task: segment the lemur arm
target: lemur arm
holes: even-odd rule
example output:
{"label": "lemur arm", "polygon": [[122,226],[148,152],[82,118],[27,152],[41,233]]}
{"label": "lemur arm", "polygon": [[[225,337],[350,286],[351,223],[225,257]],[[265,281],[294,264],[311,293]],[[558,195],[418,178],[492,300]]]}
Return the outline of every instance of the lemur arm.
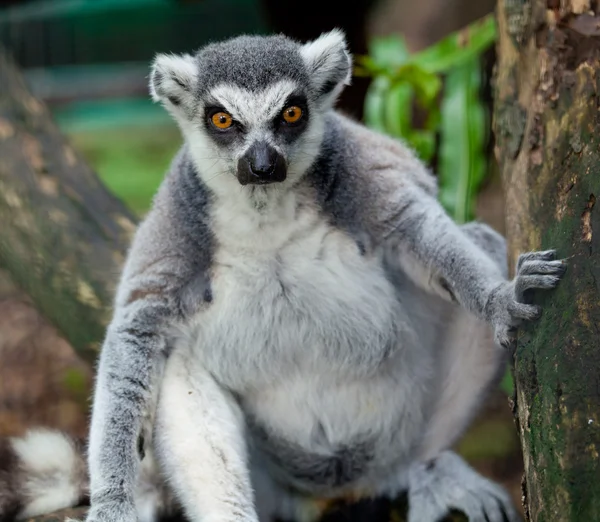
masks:
{"label": "lemur arm", "polygon": [[138,444],[154,413],[165,363],[172,347],[173,327],[185,323],[187,317],[202,305],[204,292],[197,283],[201,284],[209,255],[203,253],[204,245],[187,237],[172,210],[166,191],[162,191],[155,206],[136,232],[118,288],[113,319],[109,326],[101,352],[94,397],[89,446],[90,497],[91,505],[87,522],[136,522],[137,516],[134,499],[140,461]]}
{"label": "lemur arm", "polygon": [[432,286],[438,285],[445,289],[451,297],[476,316],[485,320],[493,326],[497,344],[506,345],[510,342],[513,330],[521,321],[535,319],[541,313],[538,307],[524,303],[524,292],[529,289],[548,289],[556,286],[566,267],[563,261],[554,261],[555,251],[541,252],[522,256],[515,279],[509,282],[502,268],[464,233],[445,211],[435,197],[413,184],[406,183],[391,193],[386,194],[381,214],[385,240],[405,267],[416,262],[419,266],[418,271],[437,279]]}
{"label": "lemur arm", "polygon": [[404,186],[396,199],[385,203],[389,210],[385,217],[386,241],[395,251],[403,261],[405,256],[410,256],[429,277],[437,276],[443,279],[448,288],[448,292],[464,307],[479,317],[485,318],[485,307],[492,290],[506,280],[498,266],[460,230],[459,226],[452,220],[434,197],[417,187]]}
{"label": "lemur arm", "polygon": [[148,250],[146,234],[151,225],[144,223],[145,228],[134,241],[118,291],[113,319],[107,330],[99,362],[94,396],[89,446],[90,497],[91,507],[87,521],[104,521],[135,522],[137,518],[134,505],[134,497],[139,465],[138,442],[141,437],[144,419],[152,410],[169,345],[168,328],[181,317],[178,297],[185,280],[186,270],[183,259],[179,259],[176,251],[164,257],[160,250]]}

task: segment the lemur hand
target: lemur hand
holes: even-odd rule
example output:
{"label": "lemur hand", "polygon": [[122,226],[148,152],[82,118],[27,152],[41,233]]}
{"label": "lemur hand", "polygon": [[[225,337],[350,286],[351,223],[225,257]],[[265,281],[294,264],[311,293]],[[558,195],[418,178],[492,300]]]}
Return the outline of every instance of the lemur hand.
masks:
{"label": "lemur hand", "polygon": [[542,289],[546,290],[555,288],[565,272],[567,266],[565,260],[555,260],[556,250],[543,251],[521,254],[518,260],[516,274],[513,280],[502,283],[492,291],[486,305],[485,311],[486,317],[494,329],[496,343],[504,347],[508,347],[514,337],[517,327],[525,321],[536,320],[542,313],[541,307],[531,304],[530,294],[532,290]]}

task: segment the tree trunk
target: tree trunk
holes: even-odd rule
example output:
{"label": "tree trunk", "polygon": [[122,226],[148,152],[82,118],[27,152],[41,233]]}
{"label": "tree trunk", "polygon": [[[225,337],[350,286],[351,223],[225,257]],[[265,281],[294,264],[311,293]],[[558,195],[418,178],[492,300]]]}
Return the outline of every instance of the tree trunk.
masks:
{"label": "tree trunk", "polygon": [[16,67],[0,48],[0,264],[33,300],[37,308],[56,325],[78,352],[90,361],[94,360],[106,326],[110,318],[113,293],[126,250],[135,227],[135,219],[121,202],[107,191],[93,172],[67,142],[53,123],[46,107],[31,95]]}
{"label": "tree trunk", "polygon": [[595,200],[600,194],[600,39],[600,17],[595,12],[597,2],[588,0],[500,0],[498,5],[499,41],[494,125],[497,142],[496,150],[505,183],[507,233],[513,266],[519,252],[542,249],[556,248],[560,257],[570,259],[567,273],[557,290],[535,298],[544,308],[542,318],[519,335],[515,355],[516,407],[515,414],[522,442],[525,464],[524,495],[526,513],[531,521],[600,521],[600,260],[600,209]]}

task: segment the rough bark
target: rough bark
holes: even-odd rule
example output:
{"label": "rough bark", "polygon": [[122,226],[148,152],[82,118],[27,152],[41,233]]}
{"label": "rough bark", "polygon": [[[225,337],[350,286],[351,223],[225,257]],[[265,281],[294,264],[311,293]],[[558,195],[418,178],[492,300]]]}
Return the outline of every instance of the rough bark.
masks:
{"label": "rough bark", "polygon": [[569,259],[568,272],[556,291],[535,298],[544,308],[542,318],[520,335],[515,351],[516,413],[525,461],[524,495],[525,511],[531,521],[600,521],[600,258],[600,203],[595,202],[600,193],[600,29],[597,2],[588,0],[500,0],[497,10],[500,34],[496,83],[495,131],[497,142],[497,156],[502,170],[506,196],[506,223],[512,262],[521,251],[556,248],[560,257]]}
{"label": "rough bark", "polygon": [[121,202],[105,189],[95,174],[66,141],[53,122],[46,107],[30,93],[17,68],[0,48],[0,264],[32,299],[41,313],[55,324],[79,353],[91,361],[95,356],[109,318],[115,284],[135,223],[134,218]]}

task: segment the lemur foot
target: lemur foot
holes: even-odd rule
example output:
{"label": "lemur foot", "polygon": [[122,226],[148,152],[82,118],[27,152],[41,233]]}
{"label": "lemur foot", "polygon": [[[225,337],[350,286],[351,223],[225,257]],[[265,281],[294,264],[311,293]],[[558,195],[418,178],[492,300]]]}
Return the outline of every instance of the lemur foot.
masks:
{"label": "lemur foot", "polygon": [[461,511],[468,517],[470,522],[518,522],[522,521],[505,490],[477,473],[466,462],[453,452],[445,451],[429,463],[415,463],[409,472],[409,486],[408,495],[409,507],[408,522],[439,522],[453,510]]}
{"label": "lemur foot", "polygon": [[517,327],[525,321],[537,320],[541,314],[541,307],[530,304],[529,292],[540,289],[547,290],[555,288],[564,274],[567,266],[565,260],[555,260],[556,254],[554,250],[526,253],[519,256],[515,278],[511,281],[503,283],[493,290],[486,306],[486,314],[494,328],[495,340],[498,344],[505,347],[509,346],[514,337]]}

